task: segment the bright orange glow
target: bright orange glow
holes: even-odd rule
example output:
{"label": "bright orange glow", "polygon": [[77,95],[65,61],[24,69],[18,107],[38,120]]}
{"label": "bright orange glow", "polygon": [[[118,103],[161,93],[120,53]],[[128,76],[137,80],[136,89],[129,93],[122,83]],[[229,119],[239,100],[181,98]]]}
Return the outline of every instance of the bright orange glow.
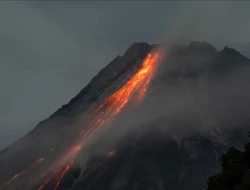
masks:
{"label": "bright orange glow", "polygon": [[[137,98],[136,99],[140,101],[143,99],[153,75],[155,68],[155,64],[159,58],[159,54],[155,52],[155,53],[148,54],[141,67],[127,83],[122,87],[105,100],[95,109],[94,114],[94,119],[90,123],[89,127],[82,130],[81,137],[77,144],[65,153],[57,163],[58,166],[56,168],[60,168],[60,164],[65,166],[65,163],[69,163],[70,160],[74,160],[77,154],[81,149],[85,143],[89,138],[93,136],[98,129],[103,126],[108,126],[116,117],[122,110],[129,101],[134,94]],[[56,190],[60,184],[61,180],[65,175],[71,166],[72,165],[66,165],[65,168],[63,171],[58,170],[48,177],[48,179],[40,186],[38,190],[42,190],[49,182],[51,180],[57,176],[60,176],[58,181],[54,190]],[[108,156],[114,156],[115,152],[112,151],[108,153]],[[56,165],[52,165],[52,168],[55,168]]]}
{"label": "bright orange glow", "polygon": [[153,75],[154,69],[155,64],[159,56],[157,53],[153,53],[153,55],[149,54],[143,63],[141,68],[124,86],[112,95],[109,97],[101,104],[97,107],[96,112],[98,112],[103,108],[106,110],[97,115],[96,119],[93,121],[92,126],[97,126],[105,124],[108,124],[114,120],[114,119],[120,112],[128,102],[132,96],[136,91],[139,95],[139,99],[142,100],[147,90],[150,81]]}

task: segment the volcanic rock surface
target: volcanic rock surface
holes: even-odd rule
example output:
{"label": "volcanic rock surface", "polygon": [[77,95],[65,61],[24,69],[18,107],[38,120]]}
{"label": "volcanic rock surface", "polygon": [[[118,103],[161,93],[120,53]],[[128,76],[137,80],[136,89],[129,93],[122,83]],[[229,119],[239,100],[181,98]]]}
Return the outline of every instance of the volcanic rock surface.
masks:
{"label": "volcanic rock surface", "polygon": [[[91,190],[161,190],[165,189],[172,190],[194,190],[205,189],[207,177],[219,169],[218,158],[232,145],[239,146],[246,138],[247,127],[240,127],[248,123],[239,123],[239,127],[227,129],[222,133],[214,128],[208,130],[209,135],[197,132],[184,136],[178,134],[194,130],[192,126],[204,125],[185,112],[183,120],[165,117],[161,111],[161,116],[155,117],[153,121],[138,124],[138,131],[131,133],[126,133],[115,140],[111,150],[105,153],[96,152],[87,156],[83,166],[81,162],[82,154],[61,180],[57,190],[78,190],[82,189]],[[74,141],[77,133],[85,124],[88,117],[89,110],[91,110],[103,100],[121,87],[141,66],[143,60],[150,51],[158,45],[150,45],[146,43],[135,43],[127,50],[123,56],[118,56],[103,69],[71,100],[60,108],[47,119],[41,122],[28,134],[0,152],[0,189],[32,189],[38,189],[39,185],[34,188],[33,184],[44,170],[50,166]],[[183,93],[190,92],[190,88],[195,90],[202,80],[206,80],[210,84],[222,80],[240,70],[248,69],[250,65],[250,60],[233,49],[226,47],[219,52],[211,45],[205,42],[193,42],[186,46],[178,46],[166,49],[167,56],[163,56],[163,60],[158,69],[156,74],[151,83],[144,101],[150,104],[155,101],[167,108],[165,93]],[[101,138],[90,146],[94,147],[102,146],[107,142]],[[48,184],[43,189],[49,190],[54,189],[54,184]],[[22,174],[6,185],[9,179],[20,173]],[[32,163],[38,163],[41,158],[41,164],[34,169]],[[134,115],[136,121],[140,119],[132,110],[130,115]],[[150,111],[152,116],[156,111],[152,107]],[[250,107],[250,100],[243,102]],[[139,131],[143,126],[146,130],[142,132]],[[118,122],[114,127],[120,127]],[[179,84],[183,88],[176,88]],[[223,122],[219,125],[228,125]],[[164,128],[168,128],[167,133]]]}

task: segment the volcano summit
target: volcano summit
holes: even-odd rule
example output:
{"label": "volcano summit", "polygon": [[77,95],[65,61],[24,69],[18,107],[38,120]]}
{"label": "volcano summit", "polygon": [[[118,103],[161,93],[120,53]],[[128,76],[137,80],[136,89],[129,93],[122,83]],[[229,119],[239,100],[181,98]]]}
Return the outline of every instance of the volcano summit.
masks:
{"label": "volcano summit", "polygon": [[95,190],[139,190],[154,189],[183,190],[202,189],[206,188],[206,178],[218,169],[218,159],[231,145],[238,146],[245,141],[250,119],[250,103],[248,85],[250,81],[250,60],[235,50],[227,47],[218,52],[212,45],[205,42],[192,42],[185,46],[166,47],[162,45],[150,45],[146,43],[134,43],[122,56],[118,56],[104,68],[71,100],[60,108],[47,119],[41,122],[28,134],[2,151],[0,155],[0,189],[7,190],[12,189],[29,190],[78,190],[82,189]]}

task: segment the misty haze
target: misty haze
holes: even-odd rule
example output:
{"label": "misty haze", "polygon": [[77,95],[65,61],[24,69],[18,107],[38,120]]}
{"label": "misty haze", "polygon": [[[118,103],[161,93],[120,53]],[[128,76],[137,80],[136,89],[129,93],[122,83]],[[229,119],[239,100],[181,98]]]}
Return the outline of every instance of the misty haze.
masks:
{"label": "misty haze", "polygon": [[155,190],[250,190],[250,183],[250,57],[250,3],[246,1],[230,1],[212,2],[185,1],[171,2],[110,1],[102,2],[68,1],[38,2],[1,2],[0,11],[0,18],[2,25],[0,32],[1,111],[0,144],[0,190]]}

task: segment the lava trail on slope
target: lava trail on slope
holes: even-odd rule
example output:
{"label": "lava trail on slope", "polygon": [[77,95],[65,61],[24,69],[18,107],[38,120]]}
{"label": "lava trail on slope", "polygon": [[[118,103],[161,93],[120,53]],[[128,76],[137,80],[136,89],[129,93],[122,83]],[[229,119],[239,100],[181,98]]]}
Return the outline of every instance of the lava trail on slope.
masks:
{"label": "lava trail on slope", "polygon": [[44,158],[43,157],[39,159],[34,161],[35,162],[31,163],[31,165],[27,167],[28,168],[16,174],[10,179],[5,183],[5,186],[8,186],[10,184],[19,177],[27,173],[28,170],[32,169],[38,165],[39,164],[43,162]]}
{"label": "lava trail on slope", "polygon": [[[154,72],[156,68],[156,64],[159,58],[159,53],[153,52],[147,55],[138,71],[118,90],[102,102],[94,111],[93,115],[94,119],[90,122],[87,128],[85,127],[80,133],[80,135],[76,143],[70,149],[60,156],[58,160],[51,165],[46,172],[43,172],[38,181],[40,185],[33,185],[28,188],[39,190],[50,189],[52,186],[54,190],[58,189],[62,179],[73,165],[76,157],[79,152],[84,146],[87,140],[91,138],[97,132],[100,127],[105,127],[109,125],[116,117],[130,100],[132,96],[135,96],[136,100],[141,101],[146,93],[148,86],[152,78]],[[11,181],[11,182],[15,180],[20,174],[16,174]]]}

